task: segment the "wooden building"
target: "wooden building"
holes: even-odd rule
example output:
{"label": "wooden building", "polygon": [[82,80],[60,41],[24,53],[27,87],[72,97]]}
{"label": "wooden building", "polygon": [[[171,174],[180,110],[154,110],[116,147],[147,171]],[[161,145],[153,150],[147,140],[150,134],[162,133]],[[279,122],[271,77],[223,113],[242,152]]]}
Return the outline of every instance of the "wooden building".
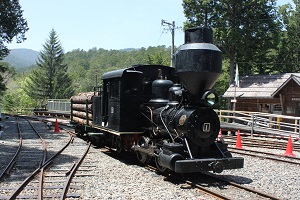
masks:
{"label": "wooden building", "polygon": [[250,75],[241,77],[238,87],[231,85],[224,94],[223,97],[228,99],[231,104],[231,109],[235,108],[234,107],[234,99],[236,99],[235,110],[240,111],[266,112],[268,113],[281,114],[293,116],[300,116],[300,73],[282,73],[284,74],[270,75]]}

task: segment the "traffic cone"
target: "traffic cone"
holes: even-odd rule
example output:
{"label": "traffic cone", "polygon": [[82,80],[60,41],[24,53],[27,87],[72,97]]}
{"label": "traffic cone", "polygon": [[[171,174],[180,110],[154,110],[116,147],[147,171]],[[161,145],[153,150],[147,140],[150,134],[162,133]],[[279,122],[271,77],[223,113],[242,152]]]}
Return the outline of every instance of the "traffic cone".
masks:
{"label": "traffic cone", "polygon": [[237,138],[236,143],[236,147],[235,148],[241,149],[245,149],[242,147],[242,143],[240,134],[240,130],[238,130]]}
{"label": "traffic cone", "polygon": [[293,146],[292,143],[292,139],[291,134],[289,137],[287,146],[286,151],[283,155],[285,156],[289,156],[293,157],[296,155],[292,153]]}
{"label": "traffic cone", "polygon": [[58,123],[57,118],[55,124],[55,128],[54,132],[56,133],[60,132]]}
{"label": "traffic cone", "polygon": [[222,130],[220,129],[217,139],[217,140],[219,143],[222,139]]}

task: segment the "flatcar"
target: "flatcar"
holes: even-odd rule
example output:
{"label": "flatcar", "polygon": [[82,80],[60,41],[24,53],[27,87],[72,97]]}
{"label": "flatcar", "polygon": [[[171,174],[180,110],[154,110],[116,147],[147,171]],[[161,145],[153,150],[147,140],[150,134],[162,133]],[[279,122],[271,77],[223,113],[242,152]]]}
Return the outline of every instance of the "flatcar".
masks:
{"label": "flatcar", "polygon": [[154,161],[159,171],[165,171],[169,170],[179,173],[188,173],[206,171],[211,171],[219,173],[227,169],[234,169],[243,168],[244,159],[240,157],[233,157],[227,149],[227,144],[216,140],[220,129],[219,117],[213,109],[218,100],[217,96],[212,89],[222,72],[222,61],[221,52],[212,42],[212,29],[198,27],[185,30],[185,42],[176,53],[172,67],[160,65],[136,65],[126,68],[105,73],[102,77],[102,87],[95,87],[94,92],[80,94],[71,98],[71,121],[76,124],[76,133],[81,136],[89,137],[98,143],[107,145],[119,152],[126,151],[131,151],[135,152],[140,163],[145,164]]}

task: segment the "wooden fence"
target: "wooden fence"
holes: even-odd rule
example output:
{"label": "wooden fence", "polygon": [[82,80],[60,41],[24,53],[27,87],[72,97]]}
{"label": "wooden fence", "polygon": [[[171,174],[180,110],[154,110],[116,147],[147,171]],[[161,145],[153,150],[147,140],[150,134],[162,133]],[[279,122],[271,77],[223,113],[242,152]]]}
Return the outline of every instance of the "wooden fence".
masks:
{"label": "wooden fence", "polygon": [[216,110],[219,116],[221,122],[221,126],[227,127],[231,127],[234,129],[240,128],[248,131],[252,134],[261,133],[270,134],[276,136],[289,137],[290,134],[294,139],[300,139],[300,117],[295,117],[284,115],[273,114],[257,112],[240,111],[222,110]]}

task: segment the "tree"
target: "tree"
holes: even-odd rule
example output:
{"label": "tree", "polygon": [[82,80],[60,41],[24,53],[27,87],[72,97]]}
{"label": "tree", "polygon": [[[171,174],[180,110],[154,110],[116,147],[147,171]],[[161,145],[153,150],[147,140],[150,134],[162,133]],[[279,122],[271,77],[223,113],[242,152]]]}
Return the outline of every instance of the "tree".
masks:
{"label": "tree", "polygon": [[25,40],[25,32],[28,31],[27,21],[23,18],[23,10],[21,10],[21,7],[18,0],[1,0],[0,3],[0,56],[0,60],[7,55],[8,55],[9,52],[8,48],[3,44],[6,43],[11,43],[14,37],[15,38],[16,37],[17,42],[21,42]]}
{"label": "tree", "polygon": [[[6,56],[7,56],[9,52],[8,48],[4,44],[12,42],[13,38],[16,37],[17,41],[17,42],[21,42],[25,40],[25,33],[28,29],[27,25],[27,21],[23,18],[21,7],[18,0],[1,0],[0,3],[0,61]],[[11,74],[11,71],[5,63],[0,63],[0,95],[3,95],[3,93],[6,89],[6,82],[5,82],[7,74]]]}
{"label": "tree", "polygon": [[72,96],[74,92],[72,88],[72,82],[67,73],[68,66],[64,63],[64,52],[57,35],[53,28],[49,35],[49,38],[43,46],[43,50],[40,52],[39,57],[37,63],[37,68],[33,70],[26,83],[24,88],[27,94],[34,99],[43,103],[46,103],[46,99],[63,98],[68,98]]}
{"label": "tree", "polygon": [[230,60],[230,83],[232,83],[234,78],[234,67],[236,63],[239,63],[240,71],[250,73],[264,73],[266,69],[264,63],[270,62],[270,51],[275,48],[277,44],[280,27],[276,14],[275,0],[259,0],[255,1],[251,0],[225,0],[221,1],[213,0],[183,0],[183,6],[185,15],[188,19],[185,24],[185,28],[194,26],[211,27],[214,29],[214,34],[215,42],[224,53],[225,57]]}
{"label": "tree", "polygon": [[163,53],[162,52],[158,52],[153,55],[148,54],[148,57],[147,64],[152,65],[163,65],[170,66],[170,61],[165,60],[163,56]]}
{"label": "tree", "polygon": [[286,4],[279,7],[279,12],[281,15],[281,21],[283,25],[283,30],[280,36],[280,42],[278,47],[278,51],[277,64],[275,65],[276,69],[280,72],[300,72],[300,48],[299,44],[300,40],[300,4],[299,0],[294,0],[295,8],[290,4]]}
{"label": "tree", "polygon": [[0,95],[3,95],[4,91],[7,89],[6,86],[8,79],[12,77],[15,73],[14,69],[11,67],[9,67],[9,64],[4,62],[0,62]]}

